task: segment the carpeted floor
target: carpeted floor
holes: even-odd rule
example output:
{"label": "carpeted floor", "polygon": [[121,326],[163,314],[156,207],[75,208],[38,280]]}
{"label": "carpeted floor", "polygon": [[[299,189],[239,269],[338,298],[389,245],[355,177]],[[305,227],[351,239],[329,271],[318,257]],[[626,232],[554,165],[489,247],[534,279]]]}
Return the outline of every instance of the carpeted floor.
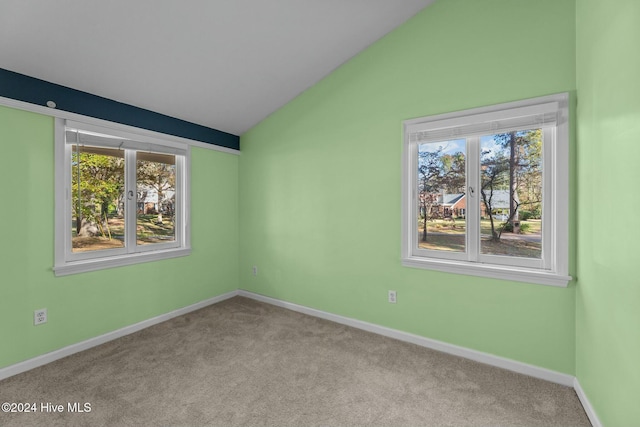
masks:
{"label": "carpeted floor", "polygon": [[[0,426],[113,425],[136,426],[548,426],[590,426],[589,422],[573,389],[445,354],[241,297],[236,297],[0,382],[0,402],[36,402],[38,413],[0,414]],[[90,403],[91,412],[69,413],[68,402]],[[62,413],[42,412],[41,403],[65,406]]]}

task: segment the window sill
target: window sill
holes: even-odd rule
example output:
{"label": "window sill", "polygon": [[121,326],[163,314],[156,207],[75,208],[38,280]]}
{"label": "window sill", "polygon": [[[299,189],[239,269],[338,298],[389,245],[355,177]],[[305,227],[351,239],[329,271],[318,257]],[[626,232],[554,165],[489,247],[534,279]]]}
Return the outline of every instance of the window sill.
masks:
{"label": "window sill", "polygon": [[78,261],[73,261],[60,265],[54,267],[53,269],[55,276],[63,276],[80,273],[100,270],[110,268],[160,260],[186,256],[190,255],[192,249],[188,248],[180,248],[176,249],[171,249],[115,256]]}
{"label": "window sill", "polygon": [[417,257],[411,257],[402,259],[402,266],[441,271],[451,273],[484,277],[529,283],[560,287],[567,287],[568,283],[572,280],[572,277],[551,272],[517,267],[482,264],[459,261],[428,259]]}

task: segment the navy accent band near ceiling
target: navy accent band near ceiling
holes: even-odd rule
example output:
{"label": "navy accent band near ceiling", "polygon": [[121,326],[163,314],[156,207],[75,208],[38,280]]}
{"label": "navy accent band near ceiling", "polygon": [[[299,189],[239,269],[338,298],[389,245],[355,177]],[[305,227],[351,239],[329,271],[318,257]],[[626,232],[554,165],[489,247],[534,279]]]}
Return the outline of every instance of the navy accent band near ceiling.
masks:
{"label": "navy accent band near ceiling", "polygon": [[203,126],[126,104],[31,77],[0,68],[0,96],[39,105],[46,106],[47,101],[54,101],[57,109],[145,129],[229,148],[239,150],[239,136]]}

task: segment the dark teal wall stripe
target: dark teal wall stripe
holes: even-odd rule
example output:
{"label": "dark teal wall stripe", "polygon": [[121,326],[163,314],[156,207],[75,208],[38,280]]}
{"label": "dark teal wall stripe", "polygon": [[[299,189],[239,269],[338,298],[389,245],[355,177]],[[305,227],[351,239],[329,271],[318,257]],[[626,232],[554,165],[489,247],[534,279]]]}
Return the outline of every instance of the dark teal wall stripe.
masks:
{"label": "dark teal wall stripe", "polygon": [[217,130],[119,102],[24,75],[0,68],[0,96],[43,106],[50,100],[56,103],[56,109],[101,119],[181,137],[229,148],[239,150],[239,136]]}

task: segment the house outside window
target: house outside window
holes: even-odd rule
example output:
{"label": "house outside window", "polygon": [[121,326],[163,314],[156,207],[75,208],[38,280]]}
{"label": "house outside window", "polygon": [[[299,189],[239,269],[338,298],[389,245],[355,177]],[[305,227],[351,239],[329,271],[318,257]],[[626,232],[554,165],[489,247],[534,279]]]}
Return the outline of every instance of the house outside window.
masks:
{"label": "house outside window", "polygon": [[403,264],[407,266],[560,286],[565,286],[570,279],[568,269],[568,94],[562,94],[405,121],[403,161]]}
{"label": "house outside window", "polygon": [[189,241],[189,187],[188,183],[189,147],[184,144],[123,130],[117,125],[111,128],[58,119],[56,125],[56,255],[54,270],[57,276],[186,255],[190,254]]}

